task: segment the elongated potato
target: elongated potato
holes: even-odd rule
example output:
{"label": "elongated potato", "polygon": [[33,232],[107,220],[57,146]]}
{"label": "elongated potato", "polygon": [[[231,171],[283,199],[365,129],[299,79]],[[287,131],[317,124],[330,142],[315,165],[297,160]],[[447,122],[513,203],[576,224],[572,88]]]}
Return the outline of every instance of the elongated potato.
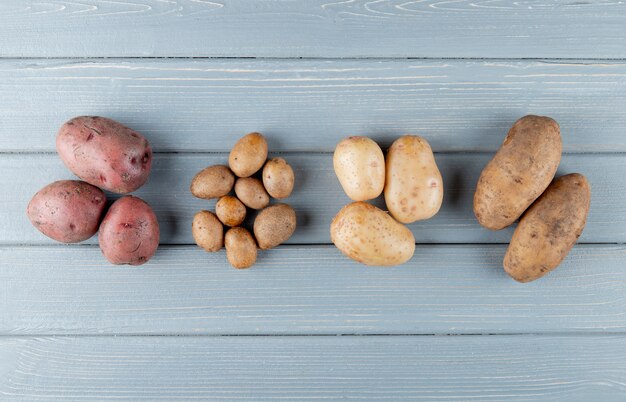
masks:
{"label": "elongated potato", "polygon": [[216,216],[216,215],[209,211],[203,210],[195,213],[192,223],[192,234],[196,244],[208,252],[217,252],[224,246],[224,236],[222,224]]}
{"label": "elongated potato", "polygon": [[481,173],[474,197],[474,213],[480,224],[488,229],[500,230],[514,223],[524,212],[542,193],[553,179],[561,159],[562,142],[558,123],[549,117],[529,115],[521,118],[514,123],[500,148]]}
{"label": "elongated potato", "polygon": [[367,137],[353,136],[344,139],[336,146],[333,157],[333,164],[336,175],[346,195],[355,201],[363,201],[372,199],[377,197],[382,193],[385,182],[385,167],[384,156],[378,144]]}
{"label": "elongated potato", "polygon": [[262,176],[263,184],[269,195],[275,198],[280,199],[289,197],[294,187],[295,177],[293,170],[289,164],[282,158],[277,157],[267,161],[263,169]]}
{"label": "elongated potato", "polygon": [[421,137],[413,135],[405,135],[394,141],[388,151],[386,161],[385,199],[388,210],[395,219],[403,223],[410,223],[432,217],[439,211],[443,198],[443,181],[431,148],[427,141]]}
{"label": "elongated potato", "polygon": [[268,146],[265,138],[262,134],[254,132],[246,135],[236,142],[229,155],[229,165],[231,170],[239,177],[248,177],[257,172],[264,164],[267,158]]}
{"label": "elongated potato", "polygon": [[413,256],[415,248],[415,240],[411,231],[383,211],[365,202],[354,202],[343,207],[332,221],[330,231],[331,239],[336,246],[347,256],[366,265],[389,266],[401,264],[407,261]]}
{"label": "elongated potato", "polygon": [[233,227],[226,232],[225,239],[225,245],[227,258],[229,262],[234,268],[241,269],[249,268],[256,262],[257,254],[257,244],[249,231],[241,227]]}
{"label": "elongated potato", "polygon": [[525,213],[515,231],[505,256],[503,264],[506,272],[514,279],[520,282],[527,282],[536,280],[557,267],[567,255],[583,231],[589,210],[591,194],[589,183],[583,175],[575,173],[563,176],[555,180]]}
{"label": "elongated potato", "polygon": [[270,198],[261,181],[256,178],[247,177],[237,179],[234,187],[237,198],[246,206],[252,209],[263,209],[269,204]]}
{"label": "elongated potato", "polygon": [[192,180],[190,187],[190,192],[196,197],[206,199],[218,198],[228,194],[232,189],[235,181],[235,177],[228,167],[223,165],[213,165],[215,166],[210,166],[197,173]]}

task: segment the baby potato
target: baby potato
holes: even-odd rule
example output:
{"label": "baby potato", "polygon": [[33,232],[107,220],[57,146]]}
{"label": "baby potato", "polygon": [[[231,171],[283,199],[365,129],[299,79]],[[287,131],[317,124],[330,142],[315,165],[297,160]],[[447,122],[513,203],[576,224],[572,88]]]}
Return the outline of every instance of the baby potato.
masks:
{"label": "baby potato", "polygon": [[113,203],[101,224],[99,230],[99,244],[102,252],[108,261],[114,264],[140,265],[146,263],[155,253],[159,244],[159,227],[157,219],[151,207],[143,200],[134,196],[124,196]]}
{"label": "baby potato", "polygon": [[591,194],[589,183],[583,175],[575,173],[563,176],[555,180],[533,204],[522,217],[514,233],[504,258],[503,265],[506,272],[514,279],[520,282],[527,282],[535,280],[543,276],[557,267],[567,255],[583,231],[589,210]]}
{"label": "baby potato", "polygon": [[562,143],[558,123],[549,117],[529,115],[521,118],[514,123],[500,148],[481,173],[474,197],[474,213],[480,224],[488,229],[500,230],[514,223],[524,212],[543,192],[551,182],[557,170],[561,157]]}
{"label": "baby potato", "polygon": [[255,178],[246,177],[237,179],[235,186],[235,192],[240,201],[248,207],[254,209],[261,209],[266,207],[270,202],[269,196],[261,181]]}
{"label": "baby potato", "polygon": [[397,139],[388,150],[386,161],[386,176],[384,192],[387,207],[392,216],[401,223],[411,223],[416,221],[430,218],[438,212],[441,206],[443,198],[443,181],[431,148],[427,141],[421,137],[413,135],[406,135]]}
{"label": "baby potato", "polygon": [[214,214],[208,211],[204,210],[195,214],[192,223],[192,233],[196,244],[208,252],[217,252],[223,247],[224,241],[223,225]]}
{"label": "baby potato", "polygon": [[97,231],[105,208],[106,200],[104,192],[98,188],[82,181],[72,180],[61,180],[47,185],[36,193],[28,204],[27,215],[33,225],[43,234],[57,241],[68,243],[76,243],[92,237]]}
{"label": "baby potato", "polygon": [[139,133],[111,119],[95,116],[82,116],[71,119],[60,128],[56,141],[56,147],[59,155],[67,167],[77,176],[88,183],[113,192],[125,194],[136,190],[147,182],[151,168],[152,158],[152,150],[147,140]]}
{"label": "baby potato", "polygon": [[350,258],[367,265],[390,266],[401,264],[407,261],[413,256],[415,248],[415,240],[411,231],[405,226],[395,220],[385,212],[365,202],[353,202],[342,208],[332,221],[330,229],[331,240],[341,252]]}
{"label": "baby potato", "polygon": [[336,175],[345,193],[354,201],[362,201],[372,199],[377,197],[382,193],[385,182],[385,165],[384,156],[382,151],[376,142],[366,137],[358,136],[353,136],[344,139],[336,146],[333,157],[333,164]]}
{"label": "baby potato", "polygon": [[254,132],[247,135],[239,139],[231,151],[229,157],[229,165],[232,171],[239,177],[248,177],[257,172],[263,165],[267,159],[268,147],[266,140],[262,134]]}
{"label": "baby potato", "polygon": [[234,226],[238,226],[244,221],[246,214],[246,208],[240,200],[232,196],[222,196],[217,202],[215,207],[217,216],[221,222],[225,225],[233,227]]}
{"label": "baby potato", "polygon": [[263,209],[257,216],[254,221],[253,230],[259,246],[263,250],[273,248],[287,241],[292,235],[296,228],[296,214],[293,208],[286,204],[276,204]]}
{"label": "baby potato", "polygon": [[263,169],[262,176],[263,184],[269,195],[275,198],[280,199],[289,197],[294,187],[295,178],[294,173],[291,167],[283,158],[278,157],[267,161]]}
{"label": "baby potato", "polygon": [[229,262],[234,268],[240,269],[249,268],[256,262],[257,254],[257,246],[254,239],[247,229],[240,227],[233,227],[227,231],[225,238],[226,255]]}
{"label": "baby potato", "polygon": [[191,193],[196,197],[206,199],[218,198],[227,194],[232,190],[235,181],[235,177],[228,167],[223,165],[215,165],[206,168],[196,174],[191,183],[190,188]]}

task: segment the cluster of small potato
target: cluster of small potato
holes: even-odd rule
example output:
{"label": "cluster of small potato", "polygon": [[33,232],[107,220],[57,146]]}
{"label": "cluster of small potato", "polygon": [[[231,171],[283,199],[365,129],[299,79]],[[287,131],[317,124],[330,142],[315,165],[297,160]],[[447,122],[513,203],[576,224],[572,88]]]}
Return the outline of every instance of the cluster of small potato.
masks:
{"label": "cluster of small potato", "polygon": [[[294,187],[295,176],[291,167],[283,158],[277,157],[267,161],[268,147],[265,138],[259,133],[250,133],[239,140],[232,149],[228,159],[229,167],[222,165],[211,166],[202,170],[193,178],[190,188],[191,193],[198,198],[207,199],[218,198],[215,208],[215,214],[205,210],[198,212],[194,217],[192,225],[193,236],[198,246],[209,252],[217,252],[225,245],[228,262],[236,269],[250,268],[257,260],[257,247],[263,250],[275,247],[289,239],[296,229],[296,215],[294,209],[286,204],[277,204],[269,206],[270,198],[283,199],[289,197]],[[254,238],[247,228],[241,227],[247,215],[247,208],[260,211],[254,221],[253,228]],[[261,170],[261,179],[252,176]],[[234,187],[235,196],[228,195]],[[229,227],[225,235],[223,225]]]}
{"label": "cluster of small potato", "polygon": [[[404,224],[431,218],[439,211],[443,198],[443,181],[430,146],[426,140],[419,136],[405,135],[396,140],[388,150],[386,160],[381,149],[376,142],[366,137],[355,136],[344,139],[336,147],[333,159],[335,172],[344,191],[354,202],[342,208],[332,221],[330,229],[331,241],[348,257],[365,264],[387,266],[402,264],[413,256],[415,248],[415,240],[413,234]],[[364,201],[378,197],[383,192],[390,215]]]}
{"label": "cluster of small potato", "polygon": [[127,195],[114,202],[103,218],[106,204],[106,195],[100,188],[123,195],[136,190],[148,180],[152,161],[152,151],[147,140],[137,132],[113,120],[96,116],[82,116],[71,119],[62,126],[57,136],[56,143],[57,152],[67,167],[82,180],[62,180],[49,184],[36,193],[28,204],[27,215],[34,226],[45,235],[59,242],[74,243],[87,240],[99,231],[99,245],[105,257],[113,264],[139,265],[148,261],[155,253],[159,243],[159,228],[157,218],[150,206],[138,197]]}

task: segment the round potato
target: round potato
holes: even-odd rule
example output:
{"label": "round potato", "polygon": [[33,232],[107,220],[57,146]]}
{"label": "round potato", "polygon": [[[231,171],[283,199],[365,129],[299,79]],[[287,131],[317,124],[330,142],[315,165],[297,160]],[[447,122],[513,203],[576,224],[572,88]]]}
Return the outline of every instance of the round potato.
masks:
{"label": "round potato", "polygon": [[47,185],[34,195],[27,207],[27,215],[33,225],[43,234],[59,242],[72,243],[83,241],[91,237],[97,232],[106,204],[106,198],[104,192],[98,188],[82,181],[72,180],[61,180]]}
{"label": "round potato", "polygon": [[235,184],[235,192],[238,199],[249,208],[256,209],[263,209],[269,204],[270,198],[261,181],[255,178],[248,178],[238,178]]}
{"label": "round potato", "polygon": [[330,229],[331,240],[342,253],[351,258],[366,265],[385,266],[399,265],[406,262],[413,256],[415,248],[415,240],[411,231],[405,226],[399,223],[383,211],[365,202],[355,202],[344,206],[333,220]]}
{"label": "round potato", "polygon": [[224,241],[223,225],[214,214],[208,211],[203,210],[195,214],[192,223],[192,233],[196,244],[208,252],[217,252],[223,247]]}
{"label": "round potato", "polygon": [[518,224],[504,258],[503,266],[506,272],[514,279],[520,282],[527,282],[535,280],[543,276],[557,267],[567,255],[583,231],[586,221],[590,205],[591,193],[589,183],[583,175],[574,173],[557,178],[525,213]]}
{"label": "round potato", "polygon": [[221,222],[225,225],[233,227],[234,226],[239,226],[244,221],[246,214],[246,208],[243,203],[233,196],[222,196],[217,202],[215,207],[217,216]]}
{"label": "round potato", "polygon": [[441,206],[443,198],[443,181],[431,148],[427,141],[421,137],[413,135],[405,135],[394,141],[388,151],[386,161],[386,177],[384,193],[387,207],[392,216],[401,223],[411,223],[416,221],[430,218],[438,212]]}
{"label": "round potato", "polygon": [[159,244],[159,227],[157,219],[151,207],[143,200],[134,196],[124,196],[113,203],[100,226],[98,235],[100,248],[107,260],[114,264],[140,265],[146,263],[155,253]]}
{"label": "round potato", "polygon": [[480,224],[488,229],[500,230],[514,223],[524,212],[542,193],[552,181],[560,162],[562,146],[559,126],[556,121],[548,117],[530,115],[521,118],[514,123],[500,148],[481,173],[474,197],[474,213]]}
{"label": "round potato", "polygon": [[281,199],[289,197],[294,187],[295,178],[294,173],[291,167],[283,158],[278,157],[267,161],[263,169],[262,176],[263,184],[269,195],[277,199]]}
{"label": "round potato", "polygon": [[228,194],[232,189],[236,178],[227,166],[219,165],[214,165],[206,168],[196,174],[191,183],[190,190],[195,197],[206,199],[218,198]]}
{"label": "round potato", "polygon": [[227,259],[234,268],[240,269],[249,268],[256,262],[257,254],[257,246],[254,239],[247,229],[240,227],[235,227],[228,230],[225,237],[225,243]]}
{"label": "round potato", "polygon": [[261,249],[269,249],[277,246],[288,240],[292,235],[296,228],[296,214],[293,208],[286,204],[277,204],[268,207],[262,210],[255,219],[253,227],[254,234]]}
{"label": "round potato", "polygon": [[366,137],[358,136],[353,136],[344,139],[336,146],[333,157],[333,164],[336,175],[345,193],[354,201],[364,201],[378,197],[382,193],[385,182],[385,165],[384,156],[382,151],[376,142]]}
{"label": "round potato", "polygon": [[96,116],[84,116],[71,119],[60,128],[56,141],[56,147],[59,155],[67,167],[81,179],[91,184],[113,192],[125,194],[136,190],[148,181],[153,155],[148,141],[139,133],[113,120]]}
{"label": "round potato", "polygon": [[231,151],[229,157],[229,165],[232,171],[239,177],[248,177],[255,173],[262,168],[267,158],[268,148],[267,142],[262,134],[254,132],[240,138]]}

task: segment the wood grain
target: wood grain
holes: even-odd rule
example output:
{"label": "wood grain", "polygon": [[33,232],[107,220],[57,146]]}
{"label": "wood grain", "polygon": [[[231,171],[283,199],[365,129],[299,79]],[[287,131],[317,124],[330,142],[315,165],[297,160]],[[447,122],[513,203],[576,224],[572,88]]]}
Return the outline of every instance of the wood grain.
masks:
{"label": "wood grain", "polygon": [[272,151],[332,151],[341,138],[355,134],[372,136],[385,147],[401,134],[412,133],[426,136],[435,151],[496,151],[514,120],[526,114],[550,115],[561,124],[565,152],[626,152],[626,63],[603,61],[476,61],[454,60],[154,60],[0,60],[0,152],[54,152],[54,136],[63,122],[77,115],[103,115],[121,121],[146,135],[156,151],[229,151],[237,138],[251,131],[260,131],[267,135]]}
{"label": "wood grain", "polygon": [[188,57],[409,57],[531,57],[538,58],[591,57],[614,58],[626,57],[624,21],[626,17],[626,5],[620,1],[558,1],[536,0],[521,1],[505,0],[410,1],[402,0],[310,0],[305,1],[273,0],[108,0],[58,0],[36,1],[4,0],[0,5],[0,37],[7,39],[0,48],[0,57],[132,57],[136,56],[163,57],[179,56]]}

